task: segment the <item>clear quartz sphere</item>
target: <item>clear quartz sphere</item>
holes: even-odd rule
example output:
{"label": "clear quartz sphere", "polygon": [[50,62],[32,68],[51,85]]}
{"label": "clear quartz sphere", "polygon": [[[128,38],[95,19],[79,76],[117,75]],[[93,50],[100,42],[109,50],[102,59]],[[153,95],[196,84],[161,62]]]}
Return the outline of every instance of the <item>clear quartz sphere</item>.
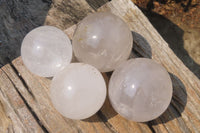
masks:
{"label": "clear quartz sphere", "polygon": [[170,103],[172,96],[172,83],[169,75],[167,71],[160,65],[150,59],[140,58],[131,59],[121,64],[113,73],[110,80],[109,85],[109,98],[114,109],[122,116],[130,120],[138,122],[144,122],[152,120],[158,117],[166,110]]}
{"label": "clear quartz sphere", "polygon": [[132,43],[133,41],[132,34],[129,28],[125,22],[114,14],[107,12],[97,12],[99,13],[95,13],[91,14],[83,19],[78,25],[76,30],[72,41],[74,53],[77,59],[81,62],[83,62],[94,66],[102,72],[106,72],[114,70],[116,66],[117,66],[128,58],[132,49]]}
{"label": "clear quartz sphere", "polygon": [[96,113],[102,106],[105,100],[106,96],[106,85],[103,77],[99,71],[94,67],[90,65],[82,63],[71,63],[61,71],[57,74],[55,76],[52,81],[50,92],[52,102],[55,108],[64,116],[71,119],[84,119],[89,117]]}
{"label": "clear quartz sphere", "polygon": [[33,73],[40,76],[45,77],[51,77],[53,76],[71,62],[72,56],[72,48],[71,43],[68,37],[64,32],[57,28],[52,26],[43,26],[36,28],[29,32],[25,37],[22,43],[21,50],[21,54],[23,62],[28,69]]}

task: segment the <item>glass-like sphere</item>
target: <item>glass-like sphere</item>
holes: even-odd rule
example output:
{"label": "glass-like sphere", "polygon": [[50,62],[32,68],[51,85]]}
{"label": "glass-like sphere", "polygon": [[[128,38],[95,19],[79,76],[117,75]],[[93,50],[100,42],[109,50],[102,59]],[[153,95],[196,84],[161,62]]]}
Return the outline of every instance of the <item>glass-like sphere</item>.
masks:
{"label": "glass-like sphere", "polygon": [[107,12],[99,12],[90,15],[84,18],[79,24],[76,30],[72,41],[73,47],[74,52],[77,59],[81,62],[83,62],[94,66],[102,72],[106,72],[114,70],[121,62],[125,61],[129,57],[132,47],[133,37],[132,39],[132,34],[129,28],[125,22],[114,14]]}
{"label": "glass-like sphere", "polygon": [[51,99],[54,106],[62,115],[68,118],[73,119],[84,119],[89,117],[96,113],[102,106],[105,100],[106,96],[106,85],[103,77],[99,71],[97,69],[90,65],[81,63],[74,63],[70,64],[57,74],[55,76],[52,81],[50,92],[51,94]]}
{"label": "glass-like sphere", "polygon": [[144,122],[152,120],[158,117],[166,110],[170,103],[172,96],[172,83],[169,75],[167,71],[160,65],[150,59],[140,58],[132,59],[125,62],[120,65],[113,73],[110,80],[109,85],[109,98],[113,107],[119,114],[128,119],[133,121],[140,122]]}
{"label": "glass-like sphere", "polygon": [[21,54],[23,62],[28,69],[33,73],[40,76],[45,77],[51,77],[53,76],[71,62],[72,56],[72,48],[70,40],[64,32],[57,28],[52,26],[41,26],[29,32],[25,37],[22,43],[21,50]]}

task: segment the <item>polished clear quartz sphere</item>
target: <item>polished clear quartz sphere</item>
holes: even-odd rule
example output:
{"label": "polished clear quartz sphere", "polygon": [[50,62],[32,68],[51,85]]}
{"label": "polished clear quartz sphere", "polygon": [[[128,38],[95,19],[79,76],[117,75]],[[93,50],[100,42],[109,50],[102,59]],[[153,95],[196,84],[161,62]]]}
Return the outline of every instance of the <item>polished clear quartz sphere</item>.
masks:
{"label": "polished clear quartz sphere", "polygon": [[57,74],[55,76],[52,81],[50,92],[52,102],[55,108],[64,116],[71,119],[84,119],[89,117],[96,113],[101,107],[103,104],[105,100],[106,96],[106,85],[103,77],[99,71],[97,69],[90,65],[81,63],[74,63],[70,64],[65,68]]}
{"label": "polished clear quartz sphere", "polygon": [[51,77],[53,76],[59,71],[69,64],[72,58],[72,48],[70,40],[64,32],[57,28],[52,26],[41,26],[29,32],[25,37],[22,43],[21,50],[21,54],[23,62],[28,69],[33,73],[40,76],[45,77]]}
{"label": "polished clear quartz sphere", "polygon": [[72,42],[73,46],[73,48],[76,58],[81,62],[83,62],[94,66],[102,72],[106,72],[114,70],[116,66],[118,66],[121,62],[125,61],[129,57],[132,47],[133,37],[132,39],[132,34],[129,28],[124,21],[115,15],[111,13],[107,12],[98,12],[100,13],[95,13],[90,15],[86,17],[79,23],[74,35]]}
{"label": "polished clear quartz sphere", "polygon": [[119,66],[113,73],[110,80],[109,85],[109,98],[113,107],[119,114],[128,119],[134,121],[139,122],[143,122],[152,120],[156,118],[162,114],[167,108],[170,103],[172,96],[172,83],[169,75],[167,71],[160,65],[150,59],[141,58],[132,59],[127,61]]}

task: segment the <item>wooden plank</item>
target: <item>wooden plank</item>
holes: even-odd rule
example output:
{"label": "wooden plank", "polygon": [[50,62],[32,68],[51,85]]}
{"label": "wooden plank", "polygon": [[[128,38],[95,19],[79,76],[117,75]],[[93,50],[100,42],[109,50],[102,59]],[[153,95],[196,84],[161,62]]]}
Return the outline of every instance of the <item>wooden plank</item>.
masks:
{"label": "wooden plank", "polygon": [[[5,65],[2,69],[3,73],[9,77],[9,81],[1,84],[0,85],[0,89],[1,88],[3,87],[1,85],[7,84],[5,85],[10,85],[10,83],[8,82],[13,82],[12,83],[20,94],[22,98],[26,101],[26,103],[29,107],[29,112],[36,114],[32,117],[38,117],[34,119],[36,119],[45,132],[53,132],[51,133],[62,132],[95,132],[99,131],[104,132],[111,132],[109,128],[104,124],[98,116],[95,116],[91,118],[86,121],[80,121],[67,119],[63,117],[54,109],[49,97],[49,87],[50,79],[47,79],[36,76],[30,73],[25,67],[22,62],[21,58],[17,58],[17,59],[13,61],[13,65]],[[17,106],[14,104],[18,104],[18,102],[12,104],[12,106]],[[95,122],[90,124],[89,120],[90,121],[97,121]],[[5,78],[1,78],[3,82]],[[24,126],[27,123],[23,123]],[[20,72],[20,76],[18,75]]]}
{"label": "wooden plank", "polygon": [[7,130],[10,132],[35,132],[33,131],[39,132],[43,132],[42,129],[36,121],[36,120],[33,116],[29,110],[27,106],[23,100],[19,95],[18,90],[16,90],[16,87],[6,74],[6,73],[3,72],[3,68],[1,71],[0,69],[0,88],[1,112],[1,121],[2,125],[1,128],[1,132],[5,132]]}
{"label": "wooden plank", "polygon": [[[119,16],[126,21],[129,26],[132,30],[134,41],[134,47],[133,51],[138,54],[134,56],[141,56],[153,59],[160,63],[167,69],[170,74],[171,78],[173,82],[173,90],[174,88],[173,98],[171,104],[166,112],[162,116],[155,120],[148,123],[150,127],[152,127],[154,131],[159,132],[200,132],[200,99],[199,95],[200,83],[199,79],[180,61],[168,46],[168,45],[162,38],[142,13],[132,2],[128,0],[124,1],[120,0],[113,1],[107,4],[98,10],[100,11],[109,11]],[[72,27],[65,31],[71,38],[73,34],[72,32],[75,26]],[[103,108],[102,111],[108,119],[111,113]],[[115,126],[115,120],[109,119],[108,121]]]}
{"label": "wooden plank", "polygon": [[[2,118],[0,125],[0,131],[5,132],[69,132],[115,132],[142,132],[146,133],[151,132],[200,132],[200,89],[200,82],[198,78],[178,59],[168,46],[167,44],[157,32],[138,8],[129,0],[113,0],[98,10],[105,11],[110,11],[124,19],[127,23],[133,32],[134,42],[133,56],[142,56],[152,58],[163,65],[171,74],[174,90],[173,99],[169,108],[162,116],[155,120],[147,123],[138,123],[129,121],[116,114],[107,99],[103,107],[97,114],[90,118],[82,121],[72,120],[62,117],[52,106],[49,96],[49,88],[51,79],[38,77],[30,73],[25,67],[22,62],[21,57],[15,59],[12,63],[5,66],[0,70],[0,98],[1,102],[0,111]],[[76,25],[64,31],[71,37],[72,37]],[[86,4],[84,9],[89,9],[90,7]],[[106,81],[108,81],[108,76],[104,74]],[[50,24],[57,26],[54,22]],[[59,26],[63,29],[66,26]],[[51,20],[47,18],[46,22]],[[93,12],[93,8],[89,11]]]}
{"label": "wooden plank", "polygon": [[136,43],[133,49],[141,55],[145,57],[151,58],[162,64],[168,71],[171,75],[173,83],[174,92],[173,99],[171,105],[167,111],[159,118],[149,123],[153,126],[155,131],[160,132],[165,132],[163,131],[172,132],[200,132],[200,82],[198,78],[180,61],[168,46],[168,45],[153,27],[148,20],[142,13],[131,1],[127,0],[114,0],[107,4],[99,10],[104,11],[110,11],[124,19],[132,30],[134,39]]}
{"label": "wooden plank", "polygon": [[55,0],[53,4],[48,12],[48,14],[45,20],[44,25],[52,25],[64,30],[65,29],[77,23],[81,20],[89,13],[95,12],[94,11],[94,9],[90,7],[86,0]]}

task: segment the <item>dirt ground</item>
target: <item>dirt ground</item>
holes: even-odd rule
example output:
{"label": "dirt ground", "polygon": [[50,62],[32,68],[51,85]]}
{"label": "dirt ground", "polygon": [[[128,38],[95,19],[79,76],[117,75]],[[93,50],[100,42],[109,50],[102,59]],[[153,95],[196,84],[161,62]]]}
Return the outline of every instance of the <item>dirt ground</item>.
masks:
{"label": "dirt ground", "polygon": [[200,77],[200,0],[132,0],[145,14],[148,18],[152,24],[167,42],[174,52],[183,62],[199,79]]}

